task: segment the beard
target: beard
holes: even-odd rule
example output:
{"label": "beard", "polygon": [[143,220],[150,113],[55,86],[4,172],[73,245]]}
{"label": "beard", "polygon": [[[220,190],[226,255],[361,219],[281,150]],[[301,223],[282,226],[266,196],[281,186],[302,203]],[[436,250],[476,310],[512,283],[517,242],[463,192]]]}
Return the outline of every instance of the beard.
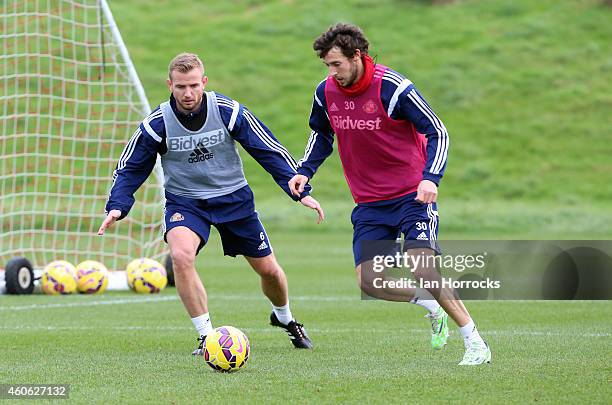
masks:
{"label": "beard", "polygon": [[350,76],[347,78],[343,87],[349,87],[353,85],[356,82],[358,70],[357,68],[357,64],[355,64],[351,66]]}

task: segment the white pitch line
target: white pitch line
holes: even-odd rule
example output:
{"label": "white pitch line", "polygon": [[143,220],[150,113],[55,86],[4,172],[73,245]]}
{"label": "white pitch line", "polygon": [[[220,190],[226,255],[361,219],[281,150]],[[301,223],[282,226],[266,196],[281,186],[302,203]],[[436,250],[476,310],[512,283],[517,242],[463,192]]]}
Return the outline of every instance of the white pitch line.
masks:
{"label": "white pitch line", "polygon": [[[360,294],[355,294],[357,295],[345,296],[289,296],[289,301],[311,301],[330,302],[361,301]],[[210,301],[220,300],[268,300],[263,294],[257,295],[235,295],[221,295],[217,296],[215,295],[211,296]]]}
{"label": "white pitch line", "polygon": [[[44,309],[93,306],[106,305],[116,305],[146,303],[170,301],[178,301],[179,297],[175,295],[166,295],[164,296],[149,296],[129,298],[107,299],[92,301],[86,301],[87,296],[77,296],[84,301],[46,304],[34,304],[18,306],[0,306],[0,311],[15,311],[35,309]],[[293,301],[320,302],[351,302],[356,303],[361,301],[366,302],[375,301],[386,302],[383,300],[363,300],[358,293],[354,295],[336,296],[290,296],[288,300]],[[208,296],[211,302],[228,300],[231,301],[258,301],[267,302],[266,297],[262,294],[254,294],[244,295],[236,294],[230,295],[224,294]],[[522,303],[537,302],[539,301],[504,300],[503,303]],[[584,301],[564,301],[569,304],[577,304]],[[592,306],[599,302],[591,302]],[[0,298],[0,303],[2,302],[2,298]],[[60,300],[62,298],[56,297]]]}
{"label": "white pitch line", "polygon": [[[151,331],[191,331],[194,329],[190,326],[106,326],[102,327],[84,326],[49,326],[39,325],[35,326],[19,325],[20,326],[3,327],[0,329],[17,331],[22,330],[31,330],[38,331],[42,330],[49,331],[76,330],[80,331],[91,330],[99,330],[132,331],[136,330]],[[482,335],[513,336],[532,336],[555,337],[575,337],[586,338],[611,337],[612,333],[603,332],[585,333],[538,331],[495,330],[494,330],[490,331],[484,331]],[[363,329],[352,328],[332,329],[308,328],[308,332],[320,334],[332,334],[355,333],[357,332],[364,333]],[[392,331],[388,331],[377,329],[370,332],[377,334],[384,332],[400,334],[408,332],[413,333],[428,333],[431,329],[397,329]],[[270,327],[265,328],[240,328],[247,333],[264,333],[279,332],[276,328]]]}
{"label": "white pitch line", "polygon": [[[129,298],[90,301],[44,304],[36,304],[17,306],[1,306],[0,311],[15,311],[35,309],[68,308],[69,307],[83,307],[105,305],[111,305],[132,304],[156,302],[171,301],[179,300],[179,296],[161,296],[159,297],[151,297]],[[360,301],[360,296],[341,296],[337,297],[319,296],[291,296],[290,301],[313,301],[328,302],[351,301]],[[263,294],[261,295],[222,295],[209,297],[211,301],[228,300],[238,301],[243,300],[267,300]]]}
{"label": "white pitch line", "polygon": [[45,304],[35,304],[19,306],[4,306],[0,307],[0,311],[15,311],[35,309],[65,308],[72,307],[82,307],[106,305],[136,304],[141,303],[145,303],[167,301],[175,301],[179,299],[177,296],[162,296],[158,297],[151,297],[133,298],[110,300],[102,300],[92,301],[76,302]]}
{"label": "white pitch line", "polygon": [[514,335],[525,336],[534,336],[557,337],[586,337],[584,338],[593,337],[608,337],[612,336],[612,333],[602,332],[587,333],[581,332],[574,333],[570,332],[562,333],[559,332],[541,331],[485,331],[481,333],[486,336],[487,335],[491,335],[510,336]]}

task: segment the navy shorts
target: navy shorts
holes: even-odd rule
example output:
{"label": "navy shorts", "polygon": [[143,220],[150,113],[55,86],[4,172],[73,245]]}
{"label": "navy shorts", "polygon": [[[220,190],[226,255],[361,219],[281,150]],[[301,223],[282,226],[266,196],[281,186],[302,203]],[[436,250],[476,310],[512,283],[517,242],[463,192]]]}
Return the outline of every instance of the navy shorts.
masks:
{"label": "navy shorts", "polygon": [[438,226],[438,213],[436,203],[428,204],[423,204],[414,200],[416,192],[395,199],[357,205],[352,212],[351,219],[354,231],[353,238],[353,253],[356,266],[373,258],[377,254],[393,254],[389,252],[376,252],[372,249],[364,249],[364,245],[369,241],[394,241],[404,235],[404,248],[428,248],[439,254],[440,252],[437,242]]}
{"label": "navy shorts", "polygon": [[175,227],[184,226],[190,229],[200,237],[200,243],[196,255],[209,240],[211,225],[217,229],[221,237],[224,254],[230,256],[243,255],[249,257],[265,257],[273,252],[266,232],[254,208],[251,189],[245,188],[226,196],[205,200],[191,199],[166,192],[166,204],[164,218],[165,225],[164,241],[168,232]]}

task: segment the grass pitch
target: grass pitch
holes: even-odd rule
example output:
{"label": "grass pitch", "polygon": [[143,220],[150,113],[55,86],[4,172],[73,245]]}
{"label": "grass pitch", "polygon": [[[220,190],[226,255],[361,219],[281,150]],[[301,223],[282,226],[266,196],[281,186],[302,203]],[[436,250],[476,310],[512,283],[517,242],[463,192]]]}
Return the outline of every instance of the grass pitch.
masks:
{"label": "grass pitch", "polygon": [[197,336],[173,288],[155,296],[141,296],[128,292],[113,292],[100,296],[0,296],[0,329],[3,333],[0,348],[0,380],[4,383],[70,383],[70,401],[80,403],[211,403],[215,401],[245,403],[364,403],[436,403],[453,400],[466,403],[555,403],[562,402],[603,403],[610,397],[612,316],[611,302],[536,302],[496,301],[466,303],[493,352],[493,364],[474,368],[457,367],[463,353],[462,339],[454,326],[448,347],[438,353],[430,349],[428,325],[423,309],[409,304],[361,300],[354,280],[348,239],[333,232],[302,236],[303,245],[296,245],[300,235],[269,232],[277,254],[289,277],[292,310],[299,321],[304,322],[315,344],[315,351],[295,351],[283,331],[267,325],[270,305],[260,292],[258,279],[243,259],[222,258],[217,235],[199,258],[198,266],[209,293],[210,312],[215,326],[230,324],[247,332],[253,350],[246,368],[235,374],[220,374],[190,356]]}
{"label": "grass pitch", "polygon": [[0,350],[0,379],[5,383],[70,383],[70,401],[81,403],[209,403],[213,402],[266,403],[316,402],[433,403],[449,400],[473,403],[551,403],[566,402],[587,403],[606,402],[610,394],[610,338],[612,329],[607,321],[612,313],[609,303],[569,302],[480,302],[468,304],[493,351],[493,364],[472,368],[457,367],[464,350],[456,329],[446,349],[436,353],[429,348],[427,323],[420,308],[399,304],[360,301],[356,293],[331,296],[318,295],[316,291],[304,288],[309,295],[293,295],[293,310],[306,325],[316,346],[312,352],[294,350],[281,330],[266,326],[269,304],[256,293],[224,295],[211,294],[211,311],[215,325],[230,324],[242,328],[251,340],[252,354],[246,368],[235,374],[219,374],[189,355],[194,346],[195,334],[173,289],[151,301],[129,294],[108,294],[102,297],[1,297],[3,346]]}

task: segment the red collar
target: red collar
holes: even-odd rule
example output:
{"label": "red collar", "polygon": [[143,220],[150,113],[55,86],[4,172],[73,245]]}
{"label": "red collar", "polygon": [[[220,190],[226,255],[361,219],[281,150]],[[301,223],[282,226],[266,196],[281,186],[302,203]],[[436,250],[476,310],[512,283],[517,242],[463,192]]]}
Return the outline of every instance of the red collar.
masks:
{"label": "red collar", "polygon": [[365,92],[371,83],[374,75],[374,63],[372,59],[369,55],[365,54],[362,56],[362,60],[364,67],[364,72],[361,78],[350,86],[348,87],[343,87],[334,79],[340,90],[344,95],[354,97],[359,95]]}

